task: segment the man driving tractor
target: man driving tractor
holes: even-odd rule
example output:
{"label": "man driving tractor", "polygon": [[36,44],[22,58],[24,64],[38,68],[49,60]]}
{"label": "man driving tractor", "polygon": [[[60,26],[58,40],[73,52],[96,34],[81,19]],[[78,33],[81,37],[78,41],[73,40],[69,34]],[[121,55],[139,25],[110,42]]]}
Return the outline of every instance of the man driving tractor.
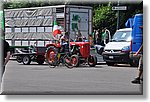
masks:
{"label": "man driving tractor", "polygon": [[64,35],[60,37],[60,43],[62,47],[61,46],[60,52],[64,52],[66,48],[68,51],[69,47],[69,36],[68,32],[64,32],[66,33]]}

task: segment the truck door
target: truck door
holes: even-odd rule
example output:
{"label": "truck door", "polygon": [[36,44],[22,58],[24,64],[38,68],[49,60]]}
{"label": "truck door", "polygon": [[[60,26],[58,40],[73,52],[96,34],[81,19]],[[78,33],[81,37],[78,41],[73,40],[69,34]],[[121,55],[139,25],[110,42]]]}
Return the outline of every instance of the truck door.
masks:
{"label": "truck door", "polygon": [[137,52],[143,42],[143,32],[142,28],[139,27],[143,26],[143,14],[136,14],[134,18],[132,30],[132,42],[131,46],[132,52],[135,52],[133,53]]}

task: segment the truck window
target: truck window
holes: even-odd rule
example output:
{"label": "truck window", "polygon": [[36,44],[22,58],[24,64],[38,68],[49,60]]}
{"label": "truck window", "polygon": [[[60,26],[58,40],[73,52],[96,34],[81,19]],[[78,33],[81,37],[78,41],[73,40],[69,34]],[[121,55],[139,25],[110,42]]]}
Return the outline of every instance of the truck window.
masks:
{"label": "truck window", "polygon": [[131,31],[117,31],[114,35],[112,41],[113,42],[119,42],[126,41],[124,42],[128,41],[131,41]]}

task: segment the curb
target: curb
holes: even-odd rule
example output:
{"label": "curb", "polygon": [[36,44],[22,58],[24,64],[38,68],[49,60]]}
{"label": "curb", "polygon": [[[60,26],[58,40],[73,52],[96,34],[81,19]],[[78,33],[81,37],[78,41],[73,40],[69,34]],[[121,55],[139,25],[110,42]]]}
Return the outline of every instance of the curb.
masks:
{"label": "curb", "polygon": [[9,60],[16,60],[16,58],[12,57],[11,56]]}
{"label": "curb", "polygon": [[97,62],[97,65],[105,65],[107,63],[105,62]]}

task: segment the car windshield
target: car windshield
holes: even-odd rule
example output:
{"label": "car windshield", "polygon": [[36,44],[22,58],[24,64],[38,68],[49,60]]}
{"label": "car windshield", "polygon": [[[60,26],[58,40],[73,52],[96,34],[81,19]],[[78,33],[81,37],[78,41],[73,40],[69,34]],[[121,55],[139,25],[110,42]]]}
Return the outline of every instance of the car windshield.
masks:
{"label": "car windshield", "polygon": [[125,42],[123,41],[127,42],[125,41],[131,41],[131,31],[117,31],[114,35],[112,41],[113,42],[123,42],[121,41]]}

